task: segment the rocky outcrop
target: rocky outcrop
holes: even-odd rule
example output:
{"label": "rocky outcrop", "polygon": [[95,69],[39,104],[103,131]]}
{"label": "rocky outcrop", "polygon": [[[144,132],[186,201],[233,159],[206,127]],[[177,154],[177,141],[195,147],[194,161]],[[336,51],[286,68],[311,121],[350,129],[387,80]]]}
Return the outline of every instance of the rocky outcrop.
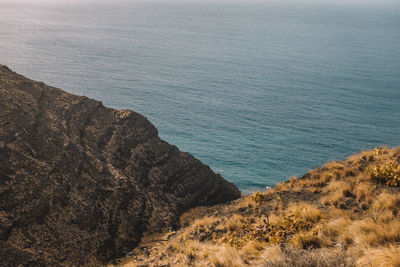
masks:
{"label": "rocky outcrop", "polygon": [[192,156],[158,138],[157,129],[143,116],[131,111],[109,109],[100,102],[84,97],[69,94],[61,90],[26,78],[11,71],[5,66],[0,65],[0,265],[96,265],[124,255],[137,245],[143,233],[178,227],[178,215],[190,208],[199,205],[209,205],[232,200],[240,196],[238,189]]}

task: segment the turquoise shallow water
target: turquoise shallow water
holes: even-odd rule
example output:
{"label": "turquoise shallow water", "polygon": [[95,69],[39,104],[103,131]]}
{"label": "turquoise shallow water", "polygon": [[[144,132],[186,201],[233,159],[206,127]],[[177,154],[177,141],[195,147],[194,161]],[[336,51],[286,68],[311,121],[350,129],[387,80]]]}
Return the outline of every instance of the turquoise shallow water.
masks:
{"label": "turquoise shallow water", "polygon": [[227,1],[218,3],[202,2],[84,2],[64,4],[44,3],[19,4],[5,1],[0,3],[0,62],[29,77],[80,95],[85,95],[100,100],[106,105],[121,109],[131,109],[146,115],[159,130],[160,136],[185,151],[189,151],[245,192],[270,186],[293,175],[302,175],[308,170],[331,160],[342,159],[355,152],[381,145],[395,146],[400,144],[400,7],[393,4],[354,5]]}

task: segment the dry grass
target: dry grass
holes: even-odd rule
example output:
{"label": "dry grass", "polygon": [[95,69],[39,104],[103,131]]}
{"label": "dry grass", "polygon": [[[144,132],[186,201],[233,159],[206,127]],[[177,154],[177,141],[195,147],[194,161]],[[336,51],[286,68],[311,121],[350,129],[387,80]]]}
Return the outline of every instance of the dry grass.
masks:
{"label": "dry grass", "polygon": [[357,266],[361,266],[382,267],[389,267],[391,266],[396,267],[400,267],[400,246],[393,246],[391,245],[386,247],[387,246],[377,248],[373,248],[367,249],[364,253],[364,255],[359,258],[357,262]]}
{"label": "dry grass", "polygon": [[163,265],[170,266],[400,266],[400,189],[396,183],[397,167],[400,160],[400,149],[378,148],[370,151],[364,151],[341,162],[330,162],[320,168],[310,171],[301,178],[292,177],[289,181],[281,183],[266,192],[258,192],[250,196],[245,196],[230,204],[216,208],[202,208],[201,216],[196,219],[190,219],[190,213],[183,215],[184,221],[183,228],[172,237],[162,241],[150,243],[142,242],[141,246],[147,246],[148,250],[135,249],[136,258],[124,259],[125,266],[136,266],[140,265],[157,266]]}
{"label": "dry grass", "polygon": [[400,208],[400,194],[396,193],[392,193],[384,192],[380,194],[379,194],[375,201],[373,202],[372,206],[372,210],[377,212],[385,210],[390,210],[396,213],[397,213]]}
{"label": "dry grass", "polygon": [[282,248],[278,246],[268,246],[265,250],[263,257],[265,262],[259,266],[268,267],[318,267],[345,266],[355,266],[355,259],[343,250],[335,248],[333,249],[305,250],[300,250],[289,246],[289,247]]}
{"label": "dry grass", "polygon": [[365,182],[363,182],[356,185],[355,190],[356,199],[358,202],[360,207],[364,209],[367,209],[373,200],[374,193],[373,192],[375,188],[375,186],[371,183],[367,181]]}
{"label": "dry grass", "polygon": [[304,202],[299,202],[301,203],[291,203],[289,206],[288,211],[296,217],[301,220],[314,223],[318,222],[323,216],[323,212],[319,209],[314,206],[314,205]]}
{"label": "dry grass", "polygon": [[400,221],[396,219],[390,221],[386,223],[381,222],[377,222],[370,218],[364,218],[366,219],[354,221],[350,226],[350,230],[354,236],[354,239],[359,246],[380,246],[390,244],[395,244],[396,242],[400,242]]}

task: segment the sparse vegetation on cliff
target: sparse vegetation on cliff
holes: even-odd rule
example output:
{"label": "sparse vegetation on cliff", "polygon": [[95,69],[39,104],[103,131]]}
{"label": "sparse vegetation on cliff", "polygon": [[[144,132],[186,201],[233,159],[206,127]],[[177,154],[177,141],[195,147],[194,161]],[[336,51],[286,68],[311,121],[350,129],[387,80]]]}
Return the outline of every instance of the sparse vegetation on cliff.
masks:
{"label": "sparse vegetation on cliff", "polygon": [[243,197],[228,205],[210,208],[197,208],[181,216],[182,229],[177,232],[170,232],[162,239],[150,236],[141,243],[131,256],[121,260],[119,264],[123,266],[261,266],[400,266],[400,198],[399,177],[400,147],[394,149],[380,148],[354,155],[344,161],[332,162],[309,172],[301,178],[292,177],[289,181],[278,184],[275,188]]}

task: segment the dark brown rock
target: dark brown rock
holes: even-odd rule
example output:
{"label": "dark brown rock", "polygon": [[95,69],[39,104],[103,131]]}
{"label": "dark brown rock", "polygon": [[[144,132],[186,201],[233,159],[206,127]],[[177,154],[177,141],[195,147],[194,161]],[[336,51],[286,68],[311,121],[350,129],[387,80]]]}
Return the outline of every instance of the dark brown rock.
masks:
{"label": "dark brown rock", "polygon": [[189,208],[199,205],[208,205],[233,200],[241,194],[236,187],[225,180],[192,156],[161,140],[158,136],[157,130],[145,117],[132,111],[116,110],[104,107],[102,103],[85,97],[72,95],[61,90],[26,78],[11,71],[5,66],[0,65],[0,252],[0,265],[83,265],[104,263],[111,259],[119,257],[132,250],[138,243],[144,231],[157,231],[178,226],[178,216]]}

